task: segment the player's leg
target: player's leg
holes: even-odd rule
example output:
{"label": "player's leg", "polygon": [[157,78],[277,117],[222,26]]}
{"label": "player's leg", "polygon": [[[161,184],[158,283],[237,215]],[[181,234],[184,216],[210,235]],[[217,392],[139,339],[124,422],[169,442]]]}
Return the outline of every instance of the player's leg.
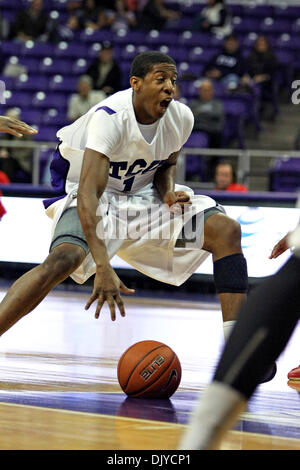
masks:
{"label": "player's leg", "polygon": [[246,298],[248,287],[248,281],[247,264],[242,251],[241,242],[241,229],[239,223],[220,212],[213,211],[209,217],[206,216],[204,227],[204,242],[203,249],[212,253],[214,270],[214,280],[221,305],[223,318],[224,322],[231,322],[236,319],[237,313]]}
{"label": "player's leg", "polygon": [[[241,229],[239,223],[222,213],[213,213],[210,217],[206,218],[204,229],[204,243],[203,248],[211,252],[213,256],[214,274],[214,279],[216,287],[220,300],[223,318],[223,327],[225,342],[228,339],[235,324],[237,314],[245,301],[248,288],[248,277],[246,260],[242,252],[241,241]],[[266,374],[262,379],[262,383],[272,380],[276,373],[277,367],[275,362]]]}
{"label": "player's leg", "polygon": [[40,303],[53,287],[60,283],[76,270],[81,264],[89,251],[80,222],[76,207],[65,210],[63,213],[56,226],[50,248],[50,253],[44,262],[19,278],[10,288],[0,305],[0,336],[22,317],[30,312]]}
{"label": "player's leg", "polygon": [[214,449],[218,447],[225,433],[237,420],[239,415],[261,381],[266,372],[284,349],[294,330],[299,319],[300,305],[300,260],[296,257],[292,257],[278,272],[260,285],[250,294],[246,303],[242,308],[235,327],[228,340],[218,365],[212,382],[205,390],[194,413],[188,429],[184,435],[180,444],[180,449]]}
{"label": "player's leg", "polygon": [[72,244],[64,243],[54,248],[42,264],[34,268],[19,278],[10,288],[0,305],[0,336],[25,315],[32,311],[44,298],[52,288],[68,277],[82,262],[86,255],[85,251],[79,246]]}

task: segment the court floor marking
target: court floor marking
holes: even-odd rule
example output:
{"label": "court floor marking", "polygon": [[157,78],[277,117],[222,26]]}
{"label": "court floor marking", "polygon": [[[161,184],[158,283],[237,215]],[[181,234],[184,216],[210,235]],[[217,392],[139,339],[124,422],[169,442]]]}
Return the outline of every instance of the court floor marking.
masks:
{"label": "court floor marking", "polygon": [[[138,426],[139,430],[150,431],[160,430],[161,431],[170,429],[176,432],[179,441],[179,434],[188,426],[180,423],[170,423],[137,418],[107,415],[102,415],[102,414],[61,409],[42,407],[31,405],[25,405],[0,402],[1,407],[23,409],[24,411],[29,410],[42,411],[55,413],[61,415],[71,415],[75,416],[88,417],[98,421],[105,420],[108,422],[112,422],[116,421],[131,425]],[[227,433],[220,450],[231,450],[233,444],[236,448],[240,442],[252,448],[250,442],[260,442],[263,446],[273,450],[276,442],[276,447],[299,450],[299,439],[288,438],[281,436],[272,436],[256,433],[242,432],[234,430]],[[171,450],[162,448],[161,450]]]}

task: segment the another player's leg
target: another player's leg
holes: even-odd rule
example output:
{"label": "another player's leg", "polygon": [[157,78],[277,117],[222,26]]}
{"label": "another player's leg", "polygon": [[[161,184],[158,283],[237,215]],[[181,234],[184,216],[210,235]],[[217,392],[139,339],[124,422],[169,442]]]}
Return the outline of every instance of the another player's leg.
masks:
{"label": "another player's leg", "polygon": [[52,288],[64,280],[81,264],[86,255],[85,251],[79,246],[72,244],[64,243],[52,249],[53,250],[42,264],[34,268],[19,278],[10,288],[0,305],[0,336],[25,315],[32,311],[44,298]]}
{"label": "another player's leg", "polygon": [[[239,223],[225,215],[221,213],[215,213],[206,219],[204,227],[204,243],[203,248],[211,252],[213,256],[214,274],[214,278],[216,289],[218,293],[221,305],[223,318],[223,326],[225,341],[228,339],[234,326],[239,311],[246,299],[248,287],[248,282],[247,263],[242,251],[241,242],[241,229]],[[272,380],[278,370],[275,362],[263,378],[261,382],[266,382]]]}
{"label": "another player's leg", "polygon": [[272,364],[284,349],[294,330],[299,319],[300,305],[300,260],[293,256],[280,271],[260,285],[250,294],[246,303],[242,308],[235,326],[226,344],[212,382],[205,390],[194,413],[188,429],[184,435],[180,444],[180,449],[218,449],[224,435],[238,419],[239,415]]}

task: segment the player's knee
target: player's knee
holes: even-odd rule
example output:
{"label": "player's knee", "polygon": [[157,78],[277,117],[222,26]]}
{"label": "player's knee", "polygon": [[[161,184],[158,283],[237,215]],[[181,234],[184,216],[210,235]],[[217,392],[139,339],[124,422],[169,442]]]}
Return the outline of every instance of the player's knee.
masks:
{"label": "player's knee", "polygon": [[207,249],[208,251],[215,252],[216,250],[227,251],[229,248],[231,252],[240,251],[241,247],[241,228],[239,223],[226,215],[222,214],[216,214],[208,219],[205,224],[204,241],[204,249]]}
{"label": "player's knee", "polygon": [[45,276],[49,276],[49,278],[60,278],[68,275],[74,271],[82,262],[84,258],[85,254],[82,248],[75,246],[65,248],[62,244],[52,251],[42,265]]}
{"label": "player's knee", "polygon": [[223,229],[222,234],[224,243],[225,243],[230,246],[239,248],[241,243],[241,228],[239,223],[235,220],[228,217],[226,217],[226,220]]}

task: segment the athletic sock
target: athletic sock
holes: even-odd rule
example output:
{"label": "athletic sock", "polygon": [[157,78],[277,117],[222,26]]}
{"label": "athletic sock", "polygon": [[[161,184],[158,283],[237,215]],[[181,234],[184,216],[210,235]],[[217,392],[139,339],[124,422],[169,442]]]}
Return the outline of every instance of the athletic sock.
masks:
{"label": "athletic sock", "polygon": [[236,322],[236,320],[230,320],[228,321],[224,321],[223,323],[223,327],[224,339],[226,343]]}
{"label": "athletic sock", "polygon": [[200,397],[195,410],[193,410],[189,425],[182,437],[179,445],[179,449],[184,450],[214,450],[218,449],[225,434],[237,421],[240,414],[245,408],[247,402],[244,396],[226,384],[215,381],[209,384]]}

